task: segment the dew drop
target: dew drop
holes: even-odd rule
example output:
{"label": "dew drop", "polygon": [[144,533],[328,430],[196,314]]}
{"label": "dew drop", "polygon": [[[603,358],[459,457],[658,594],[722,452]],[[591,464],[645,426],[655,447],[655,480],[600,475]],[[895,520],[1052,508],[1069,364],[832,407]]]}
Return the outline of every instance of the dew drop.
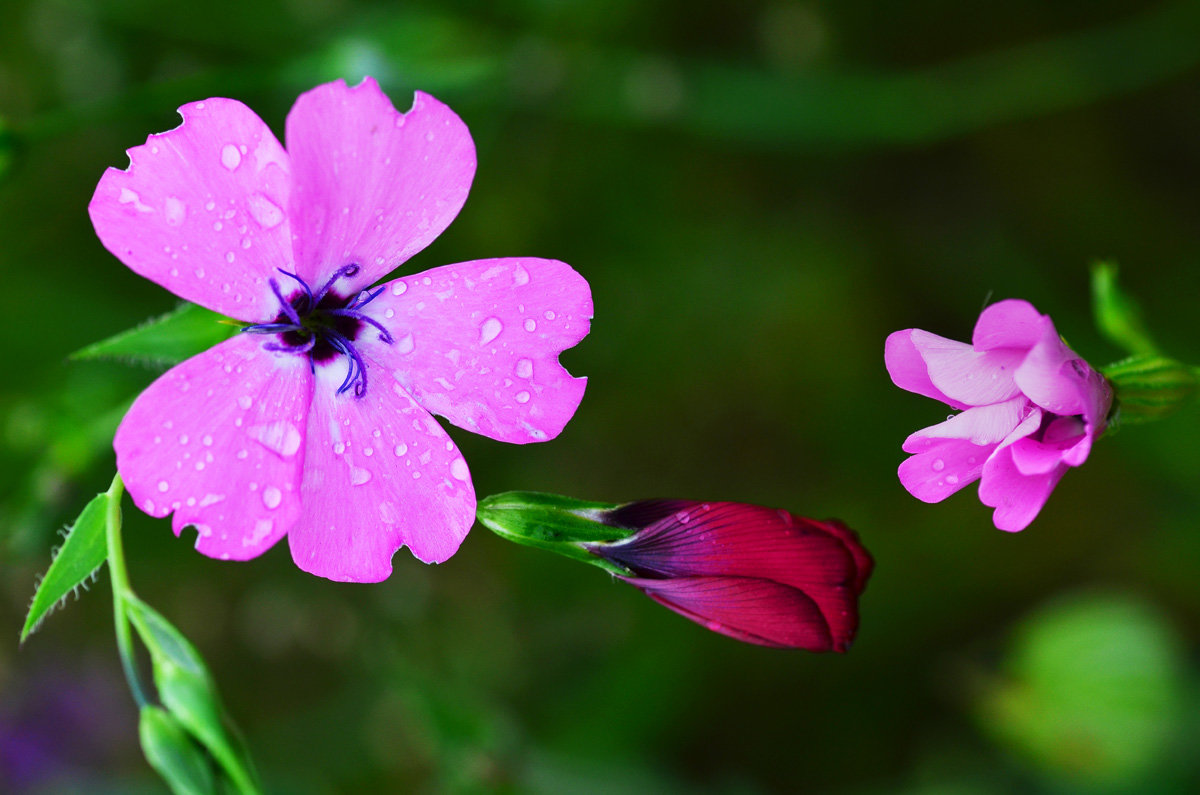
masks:
{"label": "dew drop", "polygon": [[160,480],[157,485],[157,487],[159,492],[166,492],[169,488],[169,483],[164,480]]}
{"label": "dew drop", "polygon": [[213,442],[212,436],[207,434],[202,437],[202,444],[207,447],[212,446]]}
{"label": "dew drop", "polygon": [[221,155],[221,162],[224,167],[231,171],[237,169],[240,164],[242,159],[241,154],[236,145],[232,144],[227,144],[222,148]]}
{"label": "dew drop", "polygon": [[391,284],[391,294],[398,296],[404,294],[407,290],[407,284],[402,280],[397,280]]}
{"label": "dew drop", "polygon": [[524,329],[528,332],[534,332],[536,329],[536,322],[533,318],[529,318],[524,321]]}
{"label": "dew drop", "polygon": [[247,410],[251,408],[253,402],[251,397],[247,395],[243,395],[238,398],[237,401],[239,407],[244,410]]}
{"label": "dew drop", "polygon": [[958,476],[954,475],[946,475],[946,482],[952,485],[957,484],[959,480]]}
{"label": "dew drop", "polygon": [[458,457],[451,463],[450,468],[451,475],[456,479],[462,481],[466,481],[470,476],[468,467],[465,461],[462,457]]}
{"label": "dew drop", "polygon": [[365,484],[371,480],[372,474],[369,470],[357,467],[351,467],[350,474],[350,480],[351,484],[357,486]]}
{"label": "dew drop", "polygon": [[335,454],[340,455],[344,454],[346,447],[343,442],[339,441],[334,444],[334,450]]}
{"label": "dew drop", "polygon": [[186,206],[179,198],[171,196],[166,199],[164,207],[166,220],[169,225],[174,226],[178,226],[184,221],[186,214]]}
{"label": "dew drop", "polygon": [[522,286],[528,283],[530,278],[527,270],[522,265],[518,264],[513,272],[514,285],[518,286]]}
{"label": "dew drop", "polygon": [[932,463],[932,469],[935,471],[942,471],[945,467],[945,463],[941,458],[935,459]]}
{"label": "dew drop", "polygon": [[236,458],[240,460],[245,460],[248,456],[248,450],[244,449],[240,449],[236,454]]}
{"label": "dew drop", "polygon": [[545,319],[550,321],[555,320],[556,316],[555,312],[551,310],[546,310],[544,314]]}
{"label": "dew drop", "polygon": [[284,214],[280,207],[262,193],[255,193],[249,199],[249,206],[250,214],[259,225],[268,229],[275,227],[283,220]]}
{"label": "dew drop", "polygon": [[400,457],[404,456],[408,450],[407,444],[402,443],[395,446],[393,451],[396,457]]}
{"label": "dew drop", "polygon": [[225,256],[225,260],[229,263],[233,263],[235,259],[235,255],[233,251],[228,251]]}
{"label": "dew drop", "polygon": [[396,351],[401,354],[407,354],[412,352],[415,346],[413,335],[410,333],[405,335],[395,342]]}
{"label": "dew drop", "polygon": [[516,364],[514,371],[516,376],[523,379],[528,379],[532,377],[533,373],[533,364],[531,360],[527,358],[521,358]]}
{"label": "dew drop", "polygon": [[286,420],[281,420],[251,427],[248,432],[251,437],[280,456],[287,458],[295,455],[298,451],[302,442],[300,433],[292,423]]}
{"label": "dew drop", "polygon": [[531,396],[528,391],[521,391],[516,394],[515,398],[517,402],[522,404],[526,403],[530,400]]}
{"label": "dew drop", "polygon": [[269,486],[262,492],[262,500],[265,507],[269,509],[274,509],[278,507],[282,500],[282,493],[277,487]]}

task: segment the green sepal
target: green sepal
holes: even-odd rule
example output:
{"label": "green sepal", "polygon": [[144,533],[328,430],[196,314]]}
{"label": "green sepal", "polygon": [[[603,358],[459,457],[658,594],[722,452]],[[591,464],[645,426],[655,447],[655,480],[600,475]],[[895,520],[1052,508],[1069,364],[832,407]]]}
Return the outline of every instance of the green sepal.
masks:
{"label": "green sepal", "polygon": [[1117,285],[1118,268],[1114,262],[1097,262],[1092,265],[1091,281],[1094,316],[1100,331],[1113,343],[1133,356],[1147,356],[1157,353],[1157,347],[1143,324],[1141,311],[1135,301]]}
{"label": "green sepal", "polygon": [[489,496],[479,502],[476,517],[486,527],[505,539],[524,545],[549,550],[573,559],[594,565],[618,576],[630,576],[632,572],[587,551],[581,544],[619,541],[632,534],[633,530],[604,523],[604,514],[620,506],[615,504],[587,501],[554,494],[514,491]]}
{"label": "green sepal", "polygon": [[210,760],[172,714],[154,705],[142,707],[139,723],[139,735],[142,748],[147,761],[164,780],[175,795],[211,795],[218,792]]}
{"label": "green sepal", "polygon": [[237,334],[242,324],[195,304],[184,303],[170,312],[146,321],[140,325],[88,346],[72,354],[70,358],[78,360],[99,359],[115,359],[148,365],[156,368],[173,366]]}
{"label": "green sepal", "polygon": [[88,503],[67,533],[66,537],[35,593],[20,638],[22,643],[40,624],[43,619],[74,590],[83,585],[96,573],[107,557],[107,549],[105,532],[106,512],[109,496],[101,492]]}
{"label": "green sepal", "polygon": [[1197,400],[1200,395],[1200,369],[1160,356],[1148,355],[1131,357],[1103,368],[1102,373],[1113,384],[1119,421],[1123,423],[1140,423],[1160,419]]}
{"label": "green sepal", "polygon": [[154,609],[130,593],[124,597],[125,611],[150,653],[155,685],[161,702],[188,732],[206,748],[241,792],[257,792],[261,790],[249,755],[239,735],[229,722],[221,705],[214,682],[197,650],[179,631]]}

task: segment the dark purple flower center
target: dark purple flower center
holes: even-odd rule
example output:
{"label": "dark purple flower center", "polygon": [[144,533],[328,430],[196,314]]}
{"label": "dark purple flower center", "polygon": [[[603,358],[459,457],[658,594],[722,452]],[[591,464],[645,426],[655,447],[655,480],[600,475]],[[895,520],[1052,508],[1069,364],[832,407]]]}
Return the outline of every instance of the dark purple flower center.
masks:
{"label": "dark purple flower center", "polygon": [[338,390],[340,394],[352,389],[357,398],[365,395],[367,387],[367,365],[354,343],[369,325],[378,331],[380,340],[388,344],[393,342],[392,336],[384,326],[360,310],[384,291],[382,287],[373,292],[363,291],[349,297],[342,296],[333,289],[337,281],[355,276],[361,268],[356,264],[349,264],[337,270],[319,291],[314,292],[302,278],[290,272],[279,270],[300,286],[286,297],[278,281],[272,277],[269,283],[282,308],[272,322],[245,326],[244,332],[278,335],[278,342],[265,343],[265,349],[308,356],[312,367],[341,355],[347,358],[347,375]]}

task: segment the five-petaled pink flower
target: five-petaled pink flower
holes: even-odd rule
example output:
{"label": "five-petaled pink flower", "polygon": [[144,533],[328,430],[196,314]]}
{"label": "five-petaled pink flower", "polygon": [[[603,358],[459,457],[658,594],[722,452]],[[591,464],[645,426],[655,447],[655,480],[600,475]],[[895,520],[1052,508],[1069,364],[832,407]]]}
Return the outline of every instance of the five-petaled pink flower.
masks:
{"label": "five-petaled pink flower", "polygon": [[443,562],[455,552],[475,519],[475,497],[468,466],[431,411],[466,429],[506,442],[523,443],[554,438],[582,399],[586,379],[571,377],[556,358],[587,335],[592,308],[589,286],[568,264],[534,257],[462,262],[371,286],[431,242],[463,207],[475,170],[475,148],[464,124],[447,106],[418,91],[409,112],[399,113],[369,77],[356,87],[330,82],[301,95],[286,118],[286,151],[262,120],[240,102],[219,97],[181,107],[182,125],[129,150],[130,167],[105,171],[88,210],[103,245],[129,267],[181,297],[249,324],[241,333],[166,372],[135,401],[114,437],[118,469],[138,507],[156,517],[174,512],[173,529],[196,526],[200,552],[225,559],[255,558],[287,534],[293,558],[301,569],[339,581],[378,581],[390,575],[392,555],[404,544],[423,562]]}
{"label": "five-petaled pink flower", "polygon": [[993,519],[999,530],[1020,531],[1031,523],[1068,467],[1079,466],[1086,460],[1094,440],[1104,431],[1113,393],[1106,379],[1064,344],[1050,319],[1023,300],[1005,300],[987,307],[977,320],[971,344],[956,342],[915,328],[894,332],[886,340],[885,361],[893,382],[900,388],[938,400],[962,411],[943,422],[917,432],[905,439],[903,451],[913,454],[899,466],[900,481],[912,495],[926,502],[937,502],[980,478],[979,497],[984,504],[995,508]]}
{"label": "five-petaled pink flower", "polygon": [[635,586],[661,604],[711,630],[749,643],[822,652],[846,652],[856,634],[859,619],[858,600],[873,569],[873,561],[852,530],[837,520],[815,521],[781,510],[741,503],[650,500],[631,503],[595,515],[599,522],[637,531],[619,541],[583,543],[585,549],[633,575],[619,578]]}

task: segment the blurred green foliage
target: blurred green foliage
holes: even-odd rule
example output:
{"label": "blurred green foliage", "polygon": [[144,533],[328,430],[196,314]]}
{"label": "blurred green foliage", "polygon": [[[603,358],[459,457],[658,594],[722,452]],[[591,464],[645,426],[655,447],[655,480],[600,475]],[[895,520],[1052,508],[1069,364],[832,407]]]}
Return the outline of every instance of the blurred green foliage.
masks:
{"label": "blurred green foliage", "polygon": [[[103,169],[127,165],[123,150],[177,123],[176,106],[208,96],[238,97],[279,131],[294,96],[320,81],[374,74],[402,109],[415,88],[434,93],[462,114],[479,146],[479,174],[461,216],[410,268],[505,254],[568,260],[591,281],[597,310],[592,335],[563,360],[590,383],[580,412],[557,441],[516,447],[453,431],[481,495],[527,488],[614,502],[658,496],[755,502],[849,522],[877,558],[856,645],[847,656],[803,656],[742,646],[706,632],[565,560],[511,546],[477,528],[451,562],[428,568],[401,551],[387,583],[356,587],[313,579],[294,568],[284,545],[252,563],[205,560],[161,523],[128,511],[125,544],[137,590],[198,646],[249,739],[269,791],[718,792],[1102,792],[1161,763],[1139,792],[1190,792],[1200,788],[1195,653],[1200,630],[1200,416],[1193,410],[1101,440],[1086,465],[1066,476],[1035,524],[1017,536],[996,532],[971,489],[935,507],[910,499],[894,477],[905,435],[940,419],[928,401],[895,390],[881,365],[885,334],[910,326],[965,340],[985,300],[1022,296],[1050,315],[1075,350],[1097,365],[1120,358],[1089,318],[1088,262],[1113,258],[1163,352],[1200,363],[1193,303],[1200,292],[1199,3],[1110,0],[984,4],[863,0],[410,2],[279,0],[163,4],[146,0],[13,0],[0,27],[0,308],[8,376],[0,384],[0,606],[13,642],[0,645],[0,705],[38,698],[46,668],[122,690],[106,600],[84,596],[17,651],[17,633],[55,534],[112,475],[111,434],[129,401],[156,373],[111,361],[68,362],[71,353],[172,309],[175,298],[121,266],[95,239],[85,209]],[[138,748],[133,710],[115,723],[133,739],[97,759],[79,751],[86,720],[57,734],[54,779],[29,779],[24,791],[159,792]],[[1024,617],[1083,586],[1140,594],[1136,609],[1093,607],[1063,620],[1104,655],[1106,627],[1139,651],[1121,656],[1124,674],[1096,685],[1094,661],[1050,653]],[[1064,777],[1052,720],[1079,705],[1046,698],[1047,683],[1089,675],[1100,695],[1084,700],[1109,777]],[[1167,682],[1131,706],[1117,698],[1128,682]],[[30,730],[14,711],[0,708],[0,741]],[[1112,737],[1140,737],[1135,755],[1112,755]],[[996,711],[998,693],[1019,694],[1024,713]]]}

